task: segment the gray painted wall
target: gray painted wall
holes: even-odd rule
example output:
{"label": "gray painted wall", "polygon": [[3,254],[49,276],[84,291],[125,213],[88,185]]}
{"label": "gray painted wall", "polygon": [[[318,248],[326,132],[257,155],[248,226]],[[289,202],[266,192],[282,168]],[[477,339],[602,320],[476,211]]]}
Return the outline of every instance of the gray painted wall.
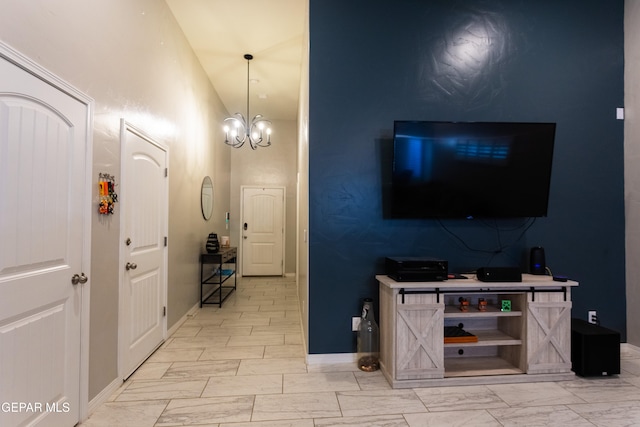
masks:
{"label": "gray painted wall", "polygon": [[[103,172],[121,177],[119,127],[121,117],[169,148],[169,200],[168,328],[172,326],[197,304],[199,295],[199,254],[203,251],[206,237],[212,230],[225,235],[224,213],[238,211],[231,206],[232,195],[240,194],[236,184],[244,181],[237,175],[257,161],[244,158],[245,153],[232,153],[232,149],[223,144],[221,122],[228,115],[165,3],[157,0],[115,0],[103,1],[63,0],[37,1],[3,0],[0,16],[0,39],[95,99],[93,148],[94,152],[93,175]],[[107,218],[96,215],[92,218],[92,253],[89,361],[89,399],[94,398],[117,378],[119,240],[120,224],[116,205],[116,215]],[[274,137],[290,148],[278,147],[267,158],[261,157],[262,167],[268,167],[278,152],[285,157],[278,160],[278,168],[285,163],[278,182],[295,187],[295,124],[284,123],[274,128]],[[204,175],[212,176],[214,184],[214,213],[210,222],[203,219],[200,208],[200,187]],[[287,252],[287,271],[295,272],[295,221],[288,235],[294,240]],[[290,203],[295,206],[295,192],[292,187]],[[239,161],[239,171],[234,171],[233,161]],[[292,208],[287,206],[288,217]]]}
{"label": "gray painted wall", "polygon": [[625,184],[626,246],[627,266],[626,270],[627,334],[627,342],[636,346],[640,346],[640,312],[637,308],[640,303],[640,250],[640,167],[640,117],[638,113],[640,109],[640,81],[637,77],[640,73],[640,2],[633,0],[626,0],[625,5],[625,153]]}

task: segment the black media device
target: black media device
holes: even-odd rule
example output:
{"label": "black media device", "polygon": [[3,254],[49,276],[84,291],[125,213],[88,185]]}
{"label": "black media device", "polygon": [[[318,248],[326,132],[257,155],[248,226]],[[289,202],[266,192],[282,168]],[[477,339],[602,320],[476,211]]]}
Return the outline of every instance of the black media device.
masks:
{"label": "black media device", "polygon": [[485,282],[522,282],[522,275],[520,269],[516,267],[481,267],[476,272],[476,276],[478,280]]}
{"label": "black media device", "polygon": [[530,263],[529,270],[530,274],[535,275],[546,275],[546,268],[545,255],[544,248],[540,247],[533,247],[530,251]]}
{"label": "black media device", "polygon": [[388,218],[471,218],[475,217],[498,218],[543,217],[547,214],[556,123],[463,122],[394,121],[393,161],[390,181],[385,185],[384,202],[384,215]]}
{"label": "black media device", "polygon": [[387,257],[385,261],[386,265],[386,274],[391,278],[398,282],[417,282],[440,281],[448,280],[448,261],[426,257]]}

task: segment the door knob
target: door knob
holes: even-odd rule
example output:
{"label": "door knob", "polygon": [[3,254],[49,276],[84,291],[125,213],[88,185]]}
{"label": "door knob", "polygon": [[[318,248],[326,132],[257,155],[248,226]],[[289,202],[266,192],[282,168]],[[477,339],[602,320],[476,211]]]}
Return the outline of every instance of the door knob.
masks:
{"label": "door knob", "polygon": [[74,285],[87,283],[86,282],[88,281],[88,277],[83,273],[79,274],[74,274],[71,279],[71,283]]}
{"label": "door knob", "polygon": [[128,270],[132,270],[137,268],[137,264],[133,263],[126,262],[125,268],[128,272]]}

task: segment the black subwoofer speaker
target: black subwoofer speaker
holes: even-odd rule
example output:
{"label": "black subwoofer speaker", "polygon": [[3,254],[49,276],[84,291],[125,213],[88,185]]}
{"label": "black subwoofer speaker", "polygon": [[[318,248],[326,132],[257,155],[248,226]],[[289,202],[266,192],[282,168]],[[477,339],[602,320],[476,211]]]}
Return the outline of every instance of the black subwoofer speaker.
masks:
{"label": "black subwoofer speaker", "polygon": [[540,247],[533,247],[530,251],[530,263],[529,270],[530,274],[537,275],[546,275],[546,268],[545,255],[544,248]]}
{"label": "black subwoofer speaker", "polygon": [[593,324],[591,324],[583,320],[572,318],[571,323],[571,350],[572,370],[577,374],[581,376],[599,376],[620,374],[620,336],[619,332]]}

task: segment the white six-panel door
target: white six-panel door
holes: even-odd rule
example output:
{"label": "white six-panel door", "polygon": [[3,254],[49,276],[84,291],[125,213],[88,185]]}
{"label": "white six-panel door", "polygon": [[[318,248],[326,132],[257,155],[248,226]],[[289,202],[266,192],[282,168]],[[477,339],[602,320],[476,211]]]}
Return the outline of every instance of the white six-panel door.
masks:
{"label": "white six-panel door", "polygon": [[89,258],[88,239],[89,229],[87,177],[87,159],[90,152],[90,101],[71,96],[68,91],[10,62],[0,46],[0,401],[4,405],[0,415],[0,425],[14,426],[36,424],[50,426],[72,426],[80,420],[81,329],[83,317],[83,290],[87,285]]}

